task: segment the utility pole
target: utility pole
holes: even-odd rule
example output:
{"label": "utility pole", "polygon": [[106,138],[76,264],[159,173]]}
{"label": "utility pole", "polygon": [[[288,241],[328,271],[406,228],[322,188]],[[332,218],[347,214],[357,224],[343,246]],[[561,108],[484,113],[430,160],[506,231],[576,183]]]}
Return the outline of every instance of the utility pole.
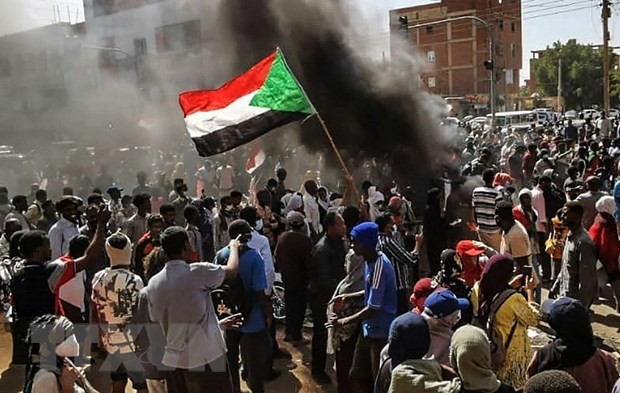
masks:
{"label": "utility pole", "polygon": [[495,68],[494,52],[493,29],[491,24],[480,18],[475,16],[462,16],[458,17],[453,17],[441,20],[413,25],[414,26],[408,24],[408,19],[399,18],[401,29],[407,28],[408,29],[416,29],[429,26],[463,20],[473,20],[483,25],[487,30],[489,42],[489,60],[484,61],[483,65],[486,70],[490,71],[490,81],[489,95],[491,114],[492,118],[491,123],[493,127],[495,124]]}
{"label": "utility pole", "polygon": [[557,109],[556,107],[557,112],[560,112],[561,105],[562,89],[562,59],[560,58],[558,62],[558,76],[557,97]]}
{"label": "utility pole", "polygon": [[602,7],[603,35],[604,33],[603,42],[603,85],[604,105],[604,109],[607,114],[609,114],[610,106],[610,87],[609,52],[609,42],[610,38],[609,25],[609,18],[611,17],[610,0],[603,0]]}

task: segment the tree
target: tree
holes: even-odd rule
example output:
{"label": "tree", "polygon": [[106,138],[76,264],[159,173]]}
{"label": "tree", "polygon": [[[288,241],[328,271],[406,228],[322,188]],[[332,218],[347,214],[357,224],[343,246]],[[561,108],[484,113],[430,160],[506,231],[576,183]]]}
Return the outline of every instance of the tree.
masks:
{"label": "tree", "polygon": [[[576,39],[572,39],[563,44],[558,41],[546,50],[539,60],[534,63],[533,71],[536,77],[539,93],[543,96],[556,96],[558,84],[558,67],[559,59],[562,59],[562,94],[565,99],[566,109],[582,109],[597,105],[602,106],[603,100],[603,52],[602,48],[577,43]],[[615,56],[610,55],[610,70],[614,69],[613,64]],[[614,94],[612,98],[612,104],[617,103],[618,95]],[[616,85],[620,82],[620,78],[612,78],[612,82]],[[620,87],[612,85],[612,91],[618,91]]]}

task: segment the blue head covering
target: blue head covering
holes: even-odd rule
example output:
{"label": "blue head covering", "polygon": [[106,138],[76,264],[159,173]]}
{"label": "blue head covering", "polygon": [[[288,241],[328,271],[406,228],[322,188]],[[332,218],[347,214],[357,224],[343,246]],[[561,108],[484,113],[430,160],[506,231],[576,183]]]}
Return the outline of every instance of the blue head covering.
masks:
{"label": "blue head covering", "polygon": [[392,367],[394,368],[403,362],[410,359],[421,359],[429,350],[431,338],[430,337],[430,331],[427,323],[423,317],[412,312],[408,312],[394,319],[390,327],[388,352],[392,360]]}
{"label": "blue head covering", "polygon": [[351,234],[352,238],[360,242],[368,249],[374,250],[377,248],[378,240],[378,226],[374,223],[369,222],[365,222],[356,226],[352,229]]}

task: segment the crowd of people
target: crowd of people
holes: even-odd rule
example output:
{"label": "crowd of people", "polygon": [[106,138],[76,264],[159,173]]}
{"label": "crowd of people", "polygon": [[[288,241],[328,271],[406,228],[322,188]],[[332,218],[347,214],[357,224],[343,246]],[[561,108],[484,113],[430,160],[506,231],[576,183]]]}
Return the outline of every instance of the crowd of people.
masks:
{"label": "crowd of people", "polygon": [[[316,385],[336,384],[339,393],[362,392],[485,392],[611,392],[619,377],[614,355],[597,347],[591,323],[591,306],[606,296],[620,312],[620,243],[617,224],[620,220],[620,138],[614,139],[603,115],[603,122],[560,123],[543,128],[470,130],[462,144],[455,144],[445,170],[426,189],[362,182],[359,189],[349,176],[341,192],[329,192],[315,170],[292,182],[281,165],[266,182],[254,177],[246,189],[238,189],[232,160],[216,168],[209,161],[195,173],[196,186],[175,175],[171,185],[161,176],[152,184],[144,171],[137,174],[135,187],[128,193],[106,172],[105,189],[95,187],[85,195],[77,195],[67,186],[54,202],[43,188],[33,187],[29,195],[11,195],[6,187],[0,187],[0,257],[2,306],[10,322],[13,344],[12,365],[24,365],[25,392],[66,392],[87,384],[77,367],[98,354],[106,359],[100,370],[110,373],[112,392],[124,392],[129,379],[139,392],[200,392],[208,390],[239,393],[247,387],[253,393],[266,392],[266,383],[280,376],[273,359],[291,356],[278,345],[280,339],[296,347],[311,347],[310,369]],[[278,336],[272,305],[277,274],[284,285],[284,336]],[[555,334],[548,344],[533,350],[529,330],[545,319]],[[415,207],[414,192],[427,194],[425,209]]]}

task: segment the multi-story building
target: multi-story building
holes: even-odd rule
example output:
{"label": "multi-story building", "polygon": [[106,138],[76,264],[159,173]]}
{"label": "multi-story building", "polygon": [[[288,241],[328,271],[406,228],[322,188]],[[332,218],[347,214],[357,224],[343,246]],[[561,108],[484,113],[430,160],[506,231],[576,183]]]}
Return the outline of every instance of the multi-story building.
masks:
{"label": "multi-story building", "polygon": [[[522,43],[521,0],[443,0],[436,3],[394,10],[390,10],[390,25],[392,41],[392,53],[402,47],[396,44],[396,40],[404,36],[411,49],[420,55],[424,64],[420,82],[428,91],[446,97],[461,97],[480,110],[488,110],[491,73],[483,64],[490,59],[490,42],[492,37],[495,80],[495,95],[498,110],[510,110],[514,108],[519,90],[520,70],[522,62]],[[447,19],[461,17],[476,17],[485,21],[489,28],[474,19],[463,19],[447,22],[441,22]],[[403,23],[407,23],[408,29],[403,30]],[[425,26],[416,28],[420,23]]]}
{"label": "multi-story building", "polygon": [[94,145],[116,141],[120,143],[152,143],[185,137],[183,118],[178,105],[178,94],[182,91],[216,86],[230,77],[222,60],[216,55],[215,38],[218,24],[208,2],[181,2],[177,0],[84,0],[85,22],[78,24],[59,23],[36,29],[0,37],[0,112],[6,113],[0,126],[3,137],[15,136],[18,143],[20,135],[38,133],[50,140],[87,140]]}

